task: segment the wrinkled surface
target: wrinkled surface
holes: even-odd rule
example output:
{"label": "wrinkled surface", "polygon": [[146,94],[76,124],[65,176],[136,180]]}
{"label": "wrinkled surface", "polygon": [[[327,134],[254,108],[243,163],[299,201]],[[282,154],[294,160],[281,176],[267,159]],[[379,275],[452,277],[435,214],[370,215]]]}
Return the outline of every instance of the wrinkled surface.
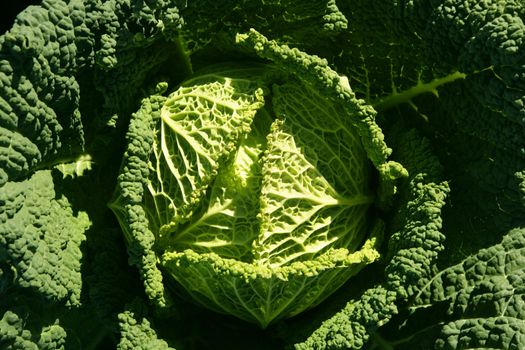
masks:
{"label": "wrinkled surface", "polygon": [[[10,29],[0,37],[0,195],[0,347],[57,349],[130,347],[193,349],[281,349],[297,343],[299,348],[431,348],[458,349],[467,347],[522,348],[524,332],[520,300],[522,229],[525,225],[525,145],[524,4],[518,0],[305,1],[287,0],[253,1],[46,0],[21,12]],[[154,139],[141,131],[152,126],[138,115],[155,115],[171,92],[195,70],[224,61],[245,62],[255,60],[269,62],[343,108],[361,133],[361,141],[378,174],[377,193],[378,215],[384,219],[386,236],[381,264],[372,264],[315,309],[262,330],[203,309],[179,298],[160,270],[156,240],[141,205],[150,168],[140,158],[150,151]],[[134,166],[120,169],[122,210],[133,218],[133,237],[122,231],[106,204],[112,197],[124,152]],[[213,248],[221,254],[249,256],[244,242],[252,238],[236,234],[231,249]],[[238,158],[248,167],[258,149],[247,143]],[[506,261],[516,261],[510,270]]]}
{"label": "wrinkled surface", "polygon": [[[239,70],[226,66],[190,79],[168,97],[159,111],[152,110],[151,115],[137,114],[138,121],[131,120],[133,133],[127,135],[134,142],[135,131],[153,135],[153,146],[144,145],[142,161],[149,164],[141,206],[131,209],[123,193],[128,181],[121,182],[111,205],[131,245],[142,235],[132,224],[146,219],[156,242],[161,268],[168,272],[202,306],[265,326],[278,319],[293,316],[319,303],[364,266],[377,259],[381,227],[372,227],[368,209],[374,198],[370,184],[370,165],[356,130],[340,108],[299,82],[276,83],[265,98],[272,107],[265,107],[264,90],[269,91],[269,84],[263,84],[267,68]],[[136,157],[128,152],[124,164],[126,173],[135,171]],[[141,124],[150,124],[151,128],[135,129]],[[146,217],[136,216],[136,209],[143,211]]]}

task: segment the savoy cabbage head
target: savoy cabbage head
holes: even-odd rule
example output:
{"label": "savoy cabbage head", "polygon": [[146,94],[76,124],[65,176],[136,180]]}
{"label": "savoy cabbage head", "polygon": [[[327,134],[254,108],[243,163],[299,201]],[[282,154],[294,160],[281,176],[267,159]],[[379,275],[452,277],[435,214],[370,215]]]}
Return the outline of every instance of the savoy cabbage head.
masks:
{"label": "savoy cabbage head", "polygon": [[[351,116],[342,108],[303,83],[272,67],[245,68],[228,65],[217,67],[188,80],[166,98],[144,99],[142,109],[133,116],[129,139],[142,139],[141,148],[130,149],[126,153],[118,190],[110,206],[117,215],[129,244],[145,234],[153,237],[159,267],[176,280],[202,305],[266,326],[276,319],[293,316],[320,302],[363,267],[377,259],[382,226],[369,210],[375,199],[372,167]],[[130,173],[140,172],[141,208],[129,206]],[[138,215],[148,226],[138,229],[132,225],[138,220],[132,215]]]}
{"label": "savoy cabbage head", "polygon": [[525,347],[524,279],[525,248],[525,6],[522,0],[447,0],[387,1],[344,0],[196,1],[162,0],[45,0],[20,12],[0,39],[0,348],[12,349],[247,349],[520,349]]}

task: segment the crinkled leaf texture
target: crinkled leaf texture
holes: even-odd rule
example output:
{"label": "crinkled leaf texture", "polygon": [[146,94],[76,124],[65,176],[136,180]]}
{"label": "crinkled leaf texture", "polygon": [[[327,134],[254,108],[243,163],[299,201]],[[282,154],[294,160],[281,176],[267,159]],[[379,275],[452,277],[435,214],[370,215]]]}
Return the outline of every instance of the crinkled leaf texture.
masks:
{"label": "crinkled leaf texture", "polygon": [[51,171],[42,170],[37,172],[25,181],[9,182],[0,188],[0,263],[9,265],[16,273],[19,286],[33,288],[50,300],[64,300],[69,304],[76,305],[80,303],[81,282],[80,261],[81,257],[80,244],[85,238],[83,234],[91,224],[86,214],[82,212],[75,214],[67,198],[55,192],[55,185]]}
{"label": "crinkled leaf texture", "polygon": [[147,317],[146,309],[141,301],[137,299],[130,304],[126,306],[126,310],[118,315],[119,327],[121,335],[120,341],[117,347],[118,350],[133,350],[137,349],[146,350],[173,350],[173,348],[169,347],[166,341],[159,339],[156,333]]}
{"label": "crinkled leaf texture", "polygon": [[[11,30],[0,36],[0,348],[90,348],[111,328],[112,346],[121,332],[120,347],[166,348],[163,339],[187,342],[179,348],[279,348],[310,336],[299,348],[446,348],[524,348],[520,267],[525,223],[525,77],[524,2],[520,0],[413,0],[409,1],[261,0],[146,1],[124,0],[45,0],[20,14]],[[293,163],[306,169],[300,176],[287,169],[265,177],[262,159],[279,160],[267,151],[266,137],[276,110],[311,110],[312,98],[285,99],[280,108],[269,99],[279,99],[270,86],[262,87],[266,106],[258,108],[248,134],[222,164],[210,182],[200,171],[186,173],[200,184],[204,202],[190,197],[175,215],[167,201],[162,220],[144,210],[144,198],[162,205],[162,187],[150,186],[150,154],[155,137],[153,120],[159,119],[166,97],[154,96],[148,86],[160,78],[172,86],[187,78],[192,68],[228,60],[268,60],[341,108],[358,131],[365,150],[379,174],[377,204],[388,209],[396,189],[394,179],[406,174],[400,165],[386,160],[392,151],[384,145],[383,132],[400,122],[404,130],[415,126],[422,134],[400,134],[408,140],[408,149],[419,150],[425,133],[433,146],[401,158],[403,146],[389,140],[394,158],[409,170],[411,176],[399,186],[394,218],[385,213],[389,244],[383,265],[374,264],[369,271],[379,272],[349,282],[351,294],[345,289],[318,308],[253,336],[253,328],[184,303],[177,303],[177,318],[162,320],[123,306],[143,288],[124,282],[138,277],[125,267],[123,247],[117,226],[104,206],[114,186],[122,149],[129,148],[120,180],[119,215],[129,247],[129,261],[139,268],[148,295],[155,305],[170,305],[161,263],[165,244],[182,253],[189,248],[201,263],[204,256],[247,262],[256,258],[248,241],[265,248],[260,257],[269,263],[290,265],[316,255],[317,244],[335,239],[323,227],[323,215],[343,213],[325,206],[343,192],[328,189],[335,177],[323,172],[324,181],[274,188],[281,178],[309,179],[320,167],[310,167],[315,156],[293,158]],[[299,243],[286,244],[286,239],[254,238],[263,226],[275,233],[282,228],[260,210],[274,208],[289,229],[321,204],[319,213]],[[270,146],[275,152],[303,147],[303,141],[287,137],[298,127],[288,119],[274,127],[278,136]],[[297,202],[306,212],[289,212],[280,193],[305,193],[316,194]],[[133,118],[126,145],[121,143],[131,113],[144,93],[151,96]],[[212,210],[235,200],[235,216],[219,215]],[[199,170],[213,168],[204,153],[185,153],[186,158],[204,162]],[[270,195],[264,206],[243,193],[265,190]],[[189,233],[174,241],[171,233],[182,227]],[[444,176],[433,176],[440,162],[444,167]],[[91,154],[93,161],[77,158],[81,154]],[[280,84],[276,91],[299,86]],[[166,228],[160,237],[154,227]],[[377,114],[383,131],[374,123]],[[222,223],[236,221],[225,230]],[[103,314],[103,324],[93,314]],[[170,330],[162,334],[161,324]]]}
{"label": "crinkled leaf texture", "polygon": [[479,348],[502,349],[521,349],[525,343],[525,310],[523,297],[524,291],[523,287],[525,259],[525,229],[514,229],[504,236],[502,242],[468,257],[458,264],[447,268],[436,274],[426,282],[408,305],[408,314],[404,323],[385,327],[374,336],[377,343],[391,344],[394,348],[423,349],[464,349]]}
{"label": "crinkled leaf texture", "polygon": [[0,321],[0,347],[7,349],[47,350],[64,350],[65,340],[66,336],[66,332],[62,327],[57,324],[54,324],[43,326],[40,331],[36,336],[26,329],[24,329],[25,320],[12,311],[6,311]]}
{"label": "crinkled leaf texture", "polygon": [[[131,249],[146,237],[158,255],[159,266],[181,284],[187,293],[206,307],[266,326],[276,320],[295,315],[319,303],[362,268],[377,259],[382,227],[370,214],[369,206],[375,200],[370,181],[371,166],[355,125],[339,105],[322,97],[308,85],[290,78],[286,83],[275,82],[271,93],[268,82],[275,80],[274,68],[233,69],[227,66],[193,77],[165,99],[161,108],[150,100],[145,101],[141,111],[135,114],[128,136],[130,144],[139,145],[142,150],[128,149],[120,182],[111,206],[119,219]],[[126,187],[131,185],[124,179],[131,170],[144,173],[135,198],[137,205],[130,207]],[[133,227],[140,221],[146,236]],[[264,107],[266,95],[272,107]],[[142,216],[131,217],[132,211]]]}
{"label": "crinkled leaf texture", "polygon": [[389,243],[389,253],[384,282],[365,291],[360,298],[350,301],[343,309],[327,320],[303,342],[296,345],[296,349],[360,349],[368,343],[370,336],[379,327],[387,323],[397,314],[402,307],[435,273],[434,265],[437,261],[438,255],[443,249],[444,236],[441,231],[442,225],[441,213],[449,191],[449,184],[442,180],[442,168],[437,158],[433,155],[428,141],[415,131],[398,132],[394,138],[395,151],[394,158],[406,166],[410,176],[399,185],[399,195],[403,198],[402,205],[395,210],[396,214],[392,222],[399,226],[399,230],[394,233]]}

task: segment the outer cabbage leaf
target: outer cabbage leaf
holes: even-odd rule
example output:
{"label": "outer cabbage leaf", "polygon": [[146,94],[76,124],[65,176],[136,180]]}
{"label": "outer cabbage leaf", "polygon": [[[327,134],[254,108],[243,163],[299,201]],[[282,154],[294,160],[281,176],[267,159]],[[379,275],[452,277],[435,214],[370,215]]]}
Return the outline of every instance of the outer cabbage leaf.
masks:
{"label": "outer cabbage leaf", "polygon": [[146,309],[142,302],[137,299],[131,304],[126,306],[126,310],[118,315],[121,337],[117,349],[120,350],[132,350],[136,349],[147,350],[173,350],[173,348],[169,347],[166,341],[159,339],[156,333],[147,317]]}
{"label": "outer cabbage leaf", "polygon": [[523,295],[524,291],[523,287],[525,256],[525,230],[516,229],[509,232],[503,239],[501,243],[480,251],[476,254],[468,257],[458,264],[444,269],[428,280],[408,306],[409,314],[404,323],[383,328],[375,336],[376,341],[391,344],[393,348],[426,349],[430,348],[439,349],[489,348],[494,349],[520,349],[525,341],[525,321]]}
{"label": "outer cabbage leaf", "polygon": [[[117,217],[122,228],[124,236],[128,243],[129,263],[138,267],[148,296],[157,306],[164,307],[170,304],[170,299],[164,288],[162,275],[157,266],[157,259],[154,249],[155,237],[148,224],[145,210],[141,205],[149,174],[149,166],[146,158],[152,151],[153,136],[152,127],[152,118],[160,118],[160,109],[166,98],[161,96],[154,96],[145,100],[139,110],[132,117],[127,137],[129,145],[123,158],[130,160],[123,164],[118,180],[119,192],[109,205]],[[128,225],[132,229],[125,229]]]}
{"label": "outer cabbage leaf", "polygon": [[16,350],[20,349],[35,350],[64,350],[66,334],[65,330],[59,324],[44,325],[36,337],[30,330],[24,328],[24,320],[15,313],[7,310],[0,321],[0,346],[4,349],[11,349]]}
{"label": "outer cabbage leaf", "polygon": [[38,171],[28,180],[17,182],[9,182],[0,188],[0,265],[6,264],[16,272],[16,284],[37,290],[48,299],[64,301],[72,305],[79,305],[82,281],[80,260],[81,256],[80,244],[85,240],[83,233],[91,224],[85,212],[74,213],[69,202],[65,196],[55,193],[55,185],[51,171]]}
{"label": "outer cabbage leaf", "polygon": [[[223,0],[194,2],[178,1],[181,14],[185,20],[183,35],[187,42],[188,50],[195,51],[200,56],[199,50],[211,46],[224,53],[232,48],[233,37],[236,33],[246,31],[252,28],[257,28],[267,35],[277,36],[288,42],[301,47],[314,47],[339,32],[347,29],[348,22],[346,17],[340,11],[335,0],[245,0],[234,2]],[[208,56],[203,58],[209,60]]]}

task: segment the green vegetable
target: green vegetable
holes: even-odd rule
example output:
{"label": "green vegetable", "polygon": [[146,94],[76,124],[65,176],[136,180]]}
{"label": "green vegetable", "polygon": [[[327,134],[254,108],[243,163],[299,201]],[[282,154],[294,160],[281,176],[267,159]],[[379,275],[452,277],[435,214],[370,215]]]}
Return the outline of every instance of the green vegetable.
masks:
{"label": "green vegetable", "polygon": [[[135,221],[147,222],[153,236],[160,267],[181,284],[193,298],[206,307],[266,326],[274,320],[295,315],[320,302],[363,267],[377,259],[381,227],[368,211],[374,197],[370,184],[370,165],[356,129],[343,110],[301,83],[288,80],[282,84],[274,84],[265,108],[264,86],[260,87],[265,70],[237,69],[225,66],[186,81],[160,105],[145,100],[146,106],[132,120],[133,133],[127,136],[131,139],[138,137],[151,139],[153,143],[142,143],[143,149],[132,149],[125,155],[124,166],[116,196],[110,206],[117,215],[130,245],[143,234],[132,227]],[[130,185],[127,173],[140,171],[140,167],[147,168],[139,182],[143,189],[139,218],[135,219],[137,208],[131,207],[127,189]]]}
{"label": "green vegetable", "polygon": [[525,345],[523,290],[525,199],[525,8],[521,0],[352,1],[316,0],[224,1],[44,0],[1,25],[11,26],[0,38],[0,348],[13,349],[174,349],[463,349],[467,348],[522,349]]}

